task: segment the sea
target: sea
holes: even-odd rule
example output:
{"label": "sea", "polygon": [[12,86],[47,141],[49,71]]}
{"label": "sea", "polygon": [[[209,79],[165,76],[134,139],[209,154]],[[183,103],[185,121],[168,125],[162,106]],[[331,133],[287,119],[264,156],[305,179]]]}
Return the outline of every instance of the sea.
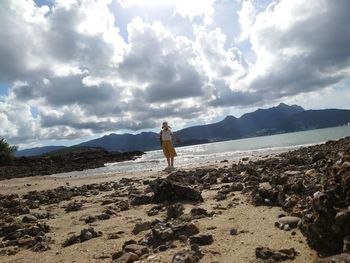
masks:
{"label": "sea", "polygon": [[[280,134],[276,135],[256,137],[234,140],[181,147],[177,147],[176,150],[178,155],[175,159],[175,168],[183,168],[195,165],[199,166],[226,160],[233,161],[246,157],[258,157],[285,152],[299,148],[323,143],[330,140],[337,140],[344,137],[350,136],[350,125],[337,127]],[[65,177],[67,176],[74,177],[98,175],[104,175],[120,173],[120,174],[138,171],[158,171],[163,170],[166,166],[166,161],[160,148],[159,150],[147,151],[142,157],[135,160],[113,163],[107,163],[104,167],[75,172],[64,173],[51,175],[57,177]]]}

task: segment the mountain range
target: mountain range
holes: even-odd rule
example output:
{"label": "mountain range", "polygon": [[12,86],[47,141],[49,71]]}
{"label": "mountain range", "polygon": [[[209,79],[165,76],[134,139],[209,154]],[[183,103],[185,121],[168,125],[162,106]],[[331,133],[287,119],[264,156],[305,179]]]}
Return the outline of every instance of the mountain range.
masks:
{"label": "mountain range", "polygon": [[[190,145],[243,138],[268,135],[330,127],[345,125],[350,123],[350,110],[331,109],[315,110],[306,110],[297,105],[287,105],[281,102],[278,106],[266,109],[259,109],[253,112],[245,114],[238,118],[232,116],[228,116],[220,122],[209,124],[190,127],[179,130],[175,132],[177,136],[181,138],[182,145]],[[103,148],[109,151],[127,151],[140,150],[144,151],[156,149],[159,149],[158,133],[150,132],[144,132],[137,134],[111,134],[82,143],[76,146],[98,147]],[[64,148],[64,146],[48,146],[17,151],[16,156],[24,156],[37,155]]]}

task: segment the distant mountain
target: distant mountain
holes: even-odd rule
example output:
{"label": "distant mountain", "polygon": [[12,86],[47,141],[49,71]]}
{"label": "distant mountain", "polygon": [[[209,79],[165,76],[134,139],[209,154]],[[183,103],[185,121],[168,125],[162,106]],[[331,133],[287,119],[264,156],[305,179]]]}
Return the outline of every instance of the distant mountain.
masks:
{"label": "distant mountain", "polygon": [[144,132],[135,135],[131,134],[121,134],[123,135],[116,134],[112,134],[104,136],[100,138],[79,144],[78,146],[101,147],[109,151],[132,151],[141,149],[144,150],[148,150],[156,148],[159,144],[159,140],[156,133],[150,132]]}
{"label": "distant mountain", "polygon": [[[181,139],[181,145],[189,145],[243,138],[306,130],[339,126],[346,124],[350,122],[350,110],[329,109],[321,110],[306,110],[297,105],[287,105],[281,102],[278,106],[266,109],[259,109],[253,112],[245,114],[238,118],[232,116],[228,116],[222,121],[215,123],[190,127],[175,132]],[[79,144],[78,146],[99,147],[103,148],[109,151],[129,151],[140,150],[144,151],[156,149],[159,149],[158,133],[150,132],[144,132],[135,135],[131,134],[112,134],[96,139]],[[33,151],[33,149],[23,151]]]}
{"label": "distant mountain", "polygon": [[236,118],[233,116],[227,116],[224,120],[217,123],[186,128],[177,132],[178,136],[184,139],[206,139],[212,142],[231,139],[235,139],[280,133],[285,132],[285,128],[281,126],[289,117],[305,111],[302,107],[295,105],[289,106],[282,103],[277,106],[267,109],[259,109],[251,113],[244,114],[240,118]]}
{"label": "distant mountain", "polygon": [[27,156],[35,156],[44,154],[50,152],[60,150],[66,148],[65,146],[46,146],[42,147],[37,147],[29,149],[21,150],[18,151],[14,154],[18,157]]}

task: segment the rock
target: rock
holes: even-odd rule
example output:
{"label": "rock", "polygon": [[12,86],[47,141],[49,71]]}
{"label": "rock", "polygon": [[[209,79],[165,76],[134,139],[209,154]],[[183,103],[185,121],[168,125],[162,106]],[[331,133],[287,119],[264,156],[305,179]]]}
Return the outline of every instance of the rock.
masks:
{"label": "rock", "polygon": [[120,257],[114,259],[113,262],[114,263],[132,263],[138,260],[139,258],[139,256],[134,253],[128,252],[123,253]]}
{"label": "rock", "polygon": [[[168,242],[170,242],[174,240],[179,240],[181,235],[182,236],[189,237],[199,233],[199,230],[194,224],[190,223],[179,223],[175,222],[169,223],[159,222],[153,226],[150,234],[148,234],[147,241],[148,239],[148,244],[155,248]],[[183,237],[180,238],[183,239]]]}
{"label": "rock", "polygon": [[82,232],[80,236],[80,238],[82,242],[85,241],[89,240],[93,238],[93,234],[88,230],[82,230]]}
{"label": "rock", "polygon": [[217,201],[221,201],[227,199],[227,195],[223,193],[219,193],[221,192],[217,193],[217,195],[213,198]]}
{"label": "rock", "polygon": [[242,191],[244,189],[244,185],[242,183],[236,182],[238,183],[234,183],[230,186],[230,190],[233,191]]}
{"label": "rock", "polygon": [[237,235],[238,234],[238,230],[234,228],[233,228],[231,229],[230,230],[230,235]]}
{"label": "rock", "polygon": [[292,228],[298,227],[297,226],[301,219],[297,217],[289,216],[283,216],[285,217],[280,217],[278,220],[278,222],[281,226],[282,227],[285,225],[287,225]]}
{"label": "rock", "polygon": [[75,201],[74,202],[68,203],[65,209],[66,212],[78,211],[81,210],[82,206],[82,203],[79,203]]}
{"label": "rock", "polygon": [[198,263],[199,261],[199,259],[196,255],[194,251],[188,250],[182,250],[184,251],[177,252],[172,259],[171,263]]}
{"label": "rock", "polygon": [[79,237],[75,235],[72,235],[63,242],[62,246],[65,247],[72,245],[76,243],[79,243],[80,241]]}
{"label": "rock", "polygon": [[190,239],[190,244],[196,244],[201,246],[205,245],[209,245],[213,243],[213,236],[210,234],[198,234],[200,235],[191,236]]}
{"label": "rock", "polygon": [[288,180],[288,176],[286,175],[275,175],[271,176],[271,177],[269,181],[270,185],[284,185],[286,184]]}
{"label": "rock", "polygon": [[156,179],[149,184],[151,188],[154,193],[154,201],[157,203],[165,202],[192,201],[203,202],[203,199],[199,191],[188,186],[179,184],[179,183],[166,179]]}
{"label": "rock", "polygon": [[130,198],[131,202],[130,201],[131,205],[137,206],[146,204],[150,204],[153,203],[154,199],[152,195],[146,194],[131,194]]}
{"label": "rock", "polygon": [[313,163],[318,161],[322,159],[325,159],[326,157],[325,153],[321,151],[317,151],[316,154],[315,152],[312,158],[312,161]]}
{"label": "rock", "polygon": [[28,235],[25,235],[17,240],[17,244],[20,246],[28,246],[33,243],[33,239],[34,241],[33,237],[32,237]]}
{"label": "rock", "polygon": [[294,248],[287,249],[273,250],[269,248],[265,247],[257,247],[255,250],[256,259],[257,258],[264,260],[268,260],[271,262],[276,262],[288,260],[294,260],[298,253],[296,252]]}
{"label": "rock", "polygon": [[92,223],[96,221],[97,220],[96,216],[92,216],[91,215],[87,216],[84,220],[86,224],[87,223],[88,225],[88,223]]}
{"label": "rock", "polygon": [[314,263],[350,263],[350,254],[340,254],[338,255],[332,256],[320,259],[315,260]]}
{"label": "rock", "polygon": [[139,256],[140,257],[145,254],[147,254],[149,253],[149,249],[145,246],[136,244],[131,244],[124,247],[124,249],[125,252],[131,252]]}
{"label": "rock", "polygon": [[106,213],[102,213],[98,215],[97,214],[97,218],[100,220],[107,220],[111,218],[111,215]]}
{"label": "rock", "polygon": [[149,216],[153,216],[158,214],[161,209],[162,211],[163,207],[162,205],[155,205],[157,206],[153,206],[150,210],[147,211],[147,215]]}
{"label": "rock", "polygon": [[120,234],[118,232],[116,233],[108,233],[107,236],[108,239],[119,239],[120,238]]}
{"label": "rock", "polygon": [[33,215],[30,214],[26,215],[22,218],[22,222],[25,223],[35,223],[39,220]]}
{"label": "rock", "polygon": [[75,243],[84,242],[93,238],[94,238],[98,237],[102,235],[102,232],[97,232],[93,229],[95,228],[89,227],[91,228],[81,230],[80,234],[79,236],[73,235],[68,238],[63,242],[62,246],[65,247],[75,244]]}
{"label": "rock", "polygon": [[316,175],[317,173],[315,169],[310,169],[305,172],[305,176],[307,176],[312,177]]}
{"label": "rock", "polygon": [[302,158],[298,156],[292,156],[288,161],[288,163],[293,165],[300,166],[306,164],[305,160]]}
{"label": "rock", "polygon": [[118,211],[125,211],[129,209],[129,205],[128,201],[124,200],[121,200],[117,202],[117,205]]}
{"label": "rock", "polygon": [[136,223],[136,225],[135,225],[133,230],[132,231],[133,234],[136,235],[141,232],[144,231],[149,230],[151,227],[153,223],[153,221],[146,221],[144,222]]}
{"label": "rock", "polygon": [[190,209],[190,215],[191,213],[192,217],[197,219],[206,217],[211,216],[212,216],[212,213],[209,214],[206,209],[198,207],[197,207]]}
{"label": "rock", "polygon": [[336,214],[335,219],[336,223],[340,225],[347,224],[349,224],[350,222],[350,212],[347,210],[343,211],[341,211]]}
{"label": "rock", "polygon": [[179,217],[183,214],[184,208],[184,206],[182,204],[178,203],[176,204],[175,204],[167,206],[166,210],[167,212],[167,219],[175,219]]}

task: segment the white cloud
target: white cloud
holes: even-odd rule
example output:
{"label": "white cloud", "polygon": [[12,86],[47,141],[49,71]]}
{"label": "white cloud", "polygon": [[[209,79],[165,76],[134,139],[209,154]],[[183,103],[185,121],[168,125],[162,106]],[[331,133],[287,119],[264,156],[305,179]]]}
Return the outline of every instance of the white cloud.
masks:
{"label": "white cloud", "polygon": [[212,22],[214,11],[214,6],[215,0],[190,0],[192,1],[184,0],[175,0],[176,12],[178,14],[183,17],[187,17],[188,18],[192,21],[197,17],[198,17],[202,18],[205,24],[211,24]]}
{"label": "white cloud", "polygon": [[348,77],[350,56],[350,46],[346,44],[350,41],[350,36],[346,28],[350,22],[350,18],[345,11],[350,8],[350,2],[346,1],[333,2],[328,0],[316,1],[289,1],[283,0],[269,6],[265,11],[258,14],[250,32],[250,41],[257,58],[256,63],[252,65],[246,78],[242,79],[239,84],[249,90],[257,92],[265,92],[271,98],[279,98],[319,89],[328,86]]}
{"label": "white cloud", "polygon": [[254,24],[256,17],[256,10],[252,0],[243,0],[241,9],[238,12],[238,19],[241,29],[241,33],[239,37],[238,36],[238,41],[242,41],[248,39],[251,31],[252,25]]}

